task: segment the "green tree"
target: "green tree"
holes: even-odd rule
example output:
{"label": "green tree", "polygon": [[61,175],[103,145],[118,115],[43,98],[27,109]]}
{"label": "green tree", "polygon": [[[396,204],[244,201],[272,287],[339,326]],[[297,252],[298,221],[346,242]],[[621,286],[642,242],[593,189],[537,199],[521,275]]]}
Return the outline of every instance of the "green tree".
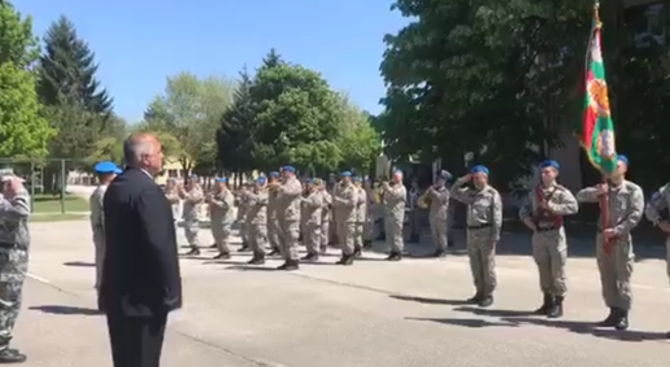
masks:
{"label": "green tree", "polygon": [[201,79],[191,73],[180,73],[174,77],[168,78],[165,93],[156,97],[150,104],[145,113],[145,120],[147,128],[156,131],[168,132],[180,142],[179,156],[180,162],[186,171],[190,172],[195,166],[197,162],[201,163],[201,169],[212,172],[215,168],[217,149],[215,137],[220,124],[220,119],[223,113],[232,102],[233,84],[225,78],[217,77],[212,77]]}
{"label": "green tree", "polygon": [[251,91],[252,98],[256,106],[255,121],[257,128],[254,133],[254,156],[255,166],[262,169],[271,170],[289,162],[309,171],[316,172],[331,171],[336,168],[341,160],[340,153],[334,138],[338,134],[339,116],[337,96],[329,87],[327,83],[318,73],[298,65],[291,65],[280,59],[276,53],[271,52],[257,71]]}
{"label": "green tree", "polygon": [[530,173],[531,167],[546,156],[547,150],[559,146],[559,131],[566,129],[566,121],[580,117],[565,115],[571,101],[570,94],[582,70],[583,55],[588,34],[591,3],[574,0],[560,2],[525,0],[506,1],[488,0],[475,2],[468,0],[441,1],[397,0],[394,6],[402,15],[417,19],[397,33],[386,37],[387,48],[381,67],[388,88],[384,103],[387,109],[382,115],[385,141],[389,143],[389,152],[396,157],[412,155],[420,159],[431,160],[440,157],[456,172],[463,170],[463,154],[472,152],[476,161],[492,166],[494,183],[503,187]]}
{"label": "green tree", "polygon": [[54,133],[47,122],[40,114],[40,108],[35,91],[35,78],[28,69],[39,54],[36,38],[32,34],[32,22],[30,18],[22,18],[9,2],[2,2],[0,6],[0,156],[36,160],[46,157],[48,141]]}
{"label": "green tree", "polygon": [[221,118],[220,126],[217,132],[217,159],[221,168],[228,172],[235,173],[245,173],[253,170],[253,157],[254,145],[253,136],[256,130],[254,102],[251,95],[252,79],[245,67],[240,73],[240,79],[235,92],[232,105],[224,112]]}
{"label": "green tree", "polygon": [[372,116],[368,113],[361,110],[356,106],[345,96],[341,96],[339,110],[341,111],[339,135],[336,141],[337,145],[341,152],[341,161],[339,165],[339,169],[353,169],[363,175],[370,174],[374,166],[375,160],[381,151],[381,142],[380,137],[373,124]]}

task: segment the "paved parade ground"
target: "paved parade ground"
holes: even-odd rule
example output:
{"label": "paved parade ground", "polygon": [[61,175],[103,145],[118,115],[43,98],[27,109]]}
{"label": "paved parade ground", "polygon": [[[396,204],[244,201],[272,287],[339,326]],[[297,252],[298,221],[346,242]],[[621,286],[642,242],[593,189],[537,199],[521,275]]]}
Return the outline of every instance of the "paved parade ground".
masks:
{"label": "paved parade ground", "polygon": [[[207,249],[199,259],[182,259],[185,307],[172,315],[167,332],[163,365],[174,367],[204,366],[223,367],[320,367],[505,366],[633,367],[666,366],[670,345],[662,336],[670,327],[670,302],[663,247],[638,244],[639,257],[634,274],[635,300],[631,317],[632,329],[624,332],[591,328],[587,322],[604,318],[606,311],[601,301],[598,276],[588,239],[573,240],[568,268],[569,284],[565,318],[557,322],[525,313],[537,307],[540,300],[534,263],[526,254],[531,249],[528,236],[506,233],[499,248],[498,265],[499,287],[495,304],[485,311],[458,303],[474,293],[461,236],[453,253],[445,259],[408,258],[399,263],[382,262],[382,253],[368,252],[350,268],[329,264],[337,260],[335,249],[317,265],[303,265],[299,271],[290,273],[271,271],[280,261],[269,261],[266,267],[245,267],[249,254],[234,255],[232,260],[217,262],[206,259],[216,254]],[[29,367],[111,366],[105,319],[95,312],[93,249],[88,221],[32,223],[31,275],[26,284],[23,310],[17,325],[15,345],[27,353]],[[415,254],[431,252],[430,245],[407,248]],[[202,229],[203,242],[210,243],[209,230]]]}

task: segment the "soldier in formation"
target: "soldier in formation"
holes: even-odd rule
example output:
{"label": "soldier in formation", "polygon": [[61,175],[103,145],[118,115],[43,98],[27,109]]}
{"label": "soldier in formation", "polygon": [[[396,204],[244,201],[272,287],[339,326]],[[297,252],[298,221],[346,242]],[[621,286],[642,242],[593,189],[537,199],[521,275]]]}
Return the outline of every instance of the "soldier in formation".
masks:
{"label": "soldier in formation", "polygon": [[206,201],[209,206],[210,220],[210,225],[215,245],[219,252],[213,259],[230,259],[230,254],[229,239],[231,232],[231,228],[234,221],[234,196],[228,188],[227,184],[228,180],[225,178],[218,178],[213,192],[207,196]]}
{"label": "soldier in formation", "polygon": [[382,183],[382,203],[384,207],[384,223],[386,242],[388,246],[391,250],[387,260],[392,261],[401,261],[404,247],[403,230],[407,192],[403,182],[403,175],[402,171],[396,170],[393,175],[393,179],[391,183],[385,182]]}
{"label": "soldier in formation", "polygon": [[242,245],[238,251],[239,252],[246,252],[249,248],[248,232],[246,215],[248,210],[248,200],[247,195],[249,192],[249,185],[245,183],[241,185],[240,190],[236,194],[237,219],[236,221],[239,227],[239,231],[242,241]]}
{"label": "soldier in formation", "polygon": [[303,229],[303,242],[306,248],[307,252],[306,256],[301,259],[309,262],[318,260],[322,238],[321,233],[323,216],[322,211],[324,206],[323,199],[323,192],[319,186],[316,179],[310,179],[306,181],[306,190],[305,195],[302,200],[302,220],[304,224]]}
{"label": "soldier in formation", "polygon": [[267,245],[267,219],[268,191],[265,186],[267,181],[265,177],[261,176],[256,180],[252,191],[247,193],[247,223],[249,244],[253,252],[253,256],[249,263],[256,265],[264,264],[266,254],[265,249]]}
{"label": "soldier in formation", "polygon": [[[467,236],[466,243],[472,275],[473,275],[476,293],[468,302],[477,304],[482,307],[489,307],[493,302],[493,293],[497,285],[495,263],[495,250],[500,237],[502,222],[502,201],[498,191],[488,184],[489,169],[484,166],[478,165],[471,169],[471,173],[458,179],[451,188],[452,195],[459,201],[467,205]],[[472,184],[468,188],[466,184]]]}
{"label": "soldier in formation", "polygon": [[267,224],[268,238],[271,249],[269,256],[273,256],[281,253],[281,249],[279,231],[279,223],[277,217],[277,190],[274,189],[278,186],[280,174],[275,171],[271,171],[268,176],[269,177],[268,186],[268,197],[267,220]]}
{"label": "soldier in formation", "polygon": [[565,268],[567,257],[567,242],[563,222],[563,216],[576,214],[578,210],[577,200],[569,190],[555,181],[559,173],[560,165],[555,160],[549,160],[540,164],[541,182],[528,196],[520,208],[519,217],[532,232],[533,257],[538,269],[541,290],[543,294],[543,304],[534,312],[539,315],[545,315],[551,318],[557,318],[563,316],[563,301],[567,290]]}
{"label": "soldier in formation", "polygon": [[326,253],[328,246],[330,242],[330,232],[331,224],[333,216],[332,209],[332,197],[322,180],[317,179],[317,187],[321,194],[322,198],[322,209],[321,228],[320,253]]}
{"label": "soldier in formation", "polygon": [[199,245],[199,222],[200,206],[204,201],[205,197],[196,175],[192,175],[188,180],[186,188],[179,186],[178,191],[180,199],[184,201],[183,208],[184,230],[187,241],[191,249],[186,255],[191,256],[196,256],[200,254]]}
{"label": "soldier in formation", "polygon": [[365,224],[368,218],[368,203],[367,192],[363,187],[361,177],[357,176],[353,176],[353,181],[357,191],[356,215],[356,219],[354,237],[354,256],[356,257],[361,256],[364,242],[364,234]]}
{"label": "soldier in formation", "polygon": [[103,198],[109,183],[119,174],[123,171],[111,161],[103,161],[95,165],[94,169],[98,177],[98,184],[89,198],[89,205],[91,214],[90,219],[91,226],[95,251],[95,266],[96,270],[95,289],[99,291],[100,282],[102,274],[102,265],[104,261],[105,245],[104,215],[103,206]]}
{"label": "soldier in formation", "polygon": [[616,171],[611,178],[611,183],[603,183],[595,186],[582,189],[577,193],[576,197],[579,202],[592,203],[597,203],[602,201],[601,205],[607,205],[609,213],[609,220],[606,224],[602,222],[602,207],[600,225],[596,237],[596,256],[601,280],[602,292],[605,303],[610,311],[608,316],[597,325],[604,327],[614,327],[618,330],[626,330],[629,325],[629,312],[632,302],[631,277],[633,271],[634,259],[633,245],[630,231],[637,226],[644,213],[644,197],[642,189],[636,184],[624,178],[629,165],[628,157],[619,154]]}
{"label": "soldier in formation", "polygon": [[369,179],[364,179],[363,189],[366,200],[366,211],[365,220],[363,228],[363,249],[371,248],[374,236],[374,218],[372,210],[374,203],[374,193],[372,189],[371,180]]}
{"label": "soldier in formation", "polygon": [[0,173],[0,184],[1,188],[0,203],[0,363],[21,363],[26,361],[27,357],[16,349],[9,347],[12,339],[14,326],[21,307],[23,285],[27,273],[30,243],[30,236],[28,226],[28,222],[31,212],[29,194],[23,184],[23,180],[13,175],[13,171],[8,170]]}
{"label": "soldier in formation", "polygon": [[418,200],[420,196],[420,192],[418,182],[414,178],[411,183],[408,193],[406,209],[407,207],[407,211],[409,228],[409,235],[408,242],[413,243],[420,243],[420,211],[418,205]]}
{"label": "soldier in formation", "polygon": [[167,182],[165,190],[165,195],[171,207],[172,212],[175,219],[175,221],[179,218],[180,200],[179,192],[177,182],[175,178],[170,178]]}
{"label": "soldier in formation", "polygon": [[342,265],[352,265],[355,255],[355,248],[354,243],[355,229],[357,218],[356,208],[358,201],[358,190],[352,181],[352,172],[346,171],[341,174],[341,180],[334,190],[333,201],[333,207],[335,214],[335,223],[337,227],[337,237],[343,254],[337,264]]}
{"label": "soldier in formation", "polygon": [[279,221],[282,250],[281,252],[285,260],[284,264],[278,267],[278,270],[295,270],[299,268],[299,263],[297,245],[299,234],[302,185],[295,175],[295,168],[292,166],[285,166],[281,168],[282,179],[281,184],[276,188],[277,192],[277,213]]}
{"label": "soldier in formation", "polygon": [[[670,279],[670,222],[668,216],[668,211],[670,208],[670,182],[653,194],[646,208],[645,214],[648,220],[666,236],[666,273]],[[666,333],[666,337],[670,339],[670,332]]]}
{"label": "soldier in formation", "polygon": [[450,197],[450,192],[446,186],[446,182],[451,179],[451,174],[446,171],[440,171],[436,176],[436,181],[434,185],[430,186],[424,195],[429,204],[429,221],[433,243],[436,247],[433,257],[441,257],[445,256],[448,243],[448,213]]}

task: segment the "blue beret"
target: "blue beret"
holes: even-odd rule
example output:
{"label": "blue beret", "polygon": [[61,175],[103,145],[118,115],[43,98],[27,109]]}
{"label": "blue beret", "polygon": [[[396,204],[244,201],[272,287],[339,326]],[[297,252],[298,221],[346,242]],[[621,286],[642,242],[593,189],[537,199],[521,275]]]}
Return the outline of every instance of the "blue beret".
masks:
{"label": "blue beret", "polygon": [[122,172],[122,170],[114,163],[110,161],[104,161],[97,163],[94,168],[95,172],[99,174],[109,174],[114,173],[118,174]]}
{"label": "blue beret", "polygon": [[436,175],[438,179],[443,179],[441,180],[447,181],[451,180],[453,177],[453,175],[449,172],[445,170],[441,170]]}
{"label": "blue beret", "polygon": [[402,170],[398,169],[397,169],[393,171],[394,175],[397,174],[403,175],[404,174]]}
{"label": "blue beret", "polygon": [[216,182],[222,182],[227,183],[228,181],[229,180],[225,177],[220,177],[222,178],[218,178],[217,177]]}
{"label": "blue beret", "polygon": [[548,167],[552,167],[558,170],[560,170],[560,165],[557,161],[553,160],[546,160],[539,164],[540,169],[543,169]]}
{"label": "blue beret", "polygon": [[275,171],[273,171],[269,173],[269,177],[272,178],[278,178],[280,176],[279,172]]}
{"label": "blue beret", "polygon": [[319,178],[310,178],[309,177],[308,182],[312,184],[316,184],[318,179]]}
{"label": "blue beret", "polygon": [[261,184],[261,185],[265,184],[267,180],[265,176],[259,176],[261,177],[257,178],[256,182],[257,184]]}
{"label": "blue beret", "polygon": [[287,171],[293,173],[295,173],[296,170],[295,167],[288,165],[281,167],[281,171]]}
{"label": "blue beret", "polygon": [[352,172],[350,171],[344,171],[341,173],[341,177],[350,177],[352,176]]}
{"label": "blue beret", "polygon": [[359,176],[353,176],[352,180],[355,182],[359,182],[361,181],[361,177]]}
{"label": "blue beret", "polygon": [[483,173],[487,175],[489,175],[489,169],[486,167],[482,165],[477,165],[473,167],[472,168],[470,172],[473,174],[478,173]]}
{"label": "blue beret", "polygon": [[626,164],[628,167],[629,163],[629,160],[627,156],[622,154],[618,154],[617,159],[622,162]]}

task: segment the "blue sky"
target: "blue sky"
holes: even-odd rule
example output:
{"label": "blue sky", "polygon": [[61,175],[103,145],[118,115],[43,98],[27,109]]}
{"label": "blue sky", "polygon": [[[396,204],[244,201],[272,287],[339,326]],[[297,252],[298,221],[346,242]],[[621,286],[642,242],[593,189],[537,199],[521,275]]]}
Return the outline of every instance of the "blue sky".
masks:
{"label": "blue sky", "polygon": [[263,56],[273,47],[287,60],[320,71],[335,90],[347,91],[352,99],[363,108],[375,113],[381,110],[378,101],[385,91],[378,69],[384,49],[383,36],[387,33],[394,33],[408,22],[397,13],[388,10],[392,0],[192,0],[188,1],[164,0],[13,0],[19,11],[33,16],[35,33],[41,37],[52,22],[64,13],[76,26],[79,36],[89,43],[100,65],[98,77],[114,98],[116,113],[132,122],[138,120],[150,100],[164,90],[166,77],[182,71],[189,71],[201,76],[221,74],[234,78],[245,63],[250,68],[256,68]]}

